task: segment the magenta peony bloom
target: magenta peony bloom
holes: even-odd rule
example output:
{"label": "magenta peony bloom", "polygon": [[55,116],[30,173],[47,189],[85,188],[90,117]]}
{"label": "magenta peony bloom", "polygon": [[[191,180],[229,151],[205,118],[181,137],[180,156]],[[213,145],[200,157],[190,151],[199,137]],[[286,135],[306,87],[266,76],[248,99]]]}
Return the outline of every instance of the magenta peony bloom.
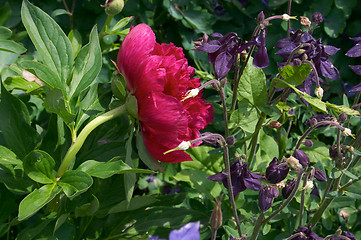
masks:
{"label": "magenta peony bloom", "polygon": [[183,151],[175,151],[164,155],[163,153],[178,146],[183,141],[188,141],[197,138],[200,134],[200,130],[205,128],[213,119],[213,109],[211,104],[207,104],[200,94],[195,97],[188,98],[183,101],[188,91],[200,86],[200,78],[194,79],[194,68],[189,66],[187,60],[184,56],[182,48],[175,47],[173,43],[168,44],[160,44],[156,43],[155,35],[149,26],[145,24],[139,24],[130,31],[123,41],[117,57],[117,64],[120,71],[125,78],[128,90],[136,97],[138,106],[138,117],[140,122],[142,135],[145,145],[152,156],[159,161],[172,163],[192,160],[190,156]]}

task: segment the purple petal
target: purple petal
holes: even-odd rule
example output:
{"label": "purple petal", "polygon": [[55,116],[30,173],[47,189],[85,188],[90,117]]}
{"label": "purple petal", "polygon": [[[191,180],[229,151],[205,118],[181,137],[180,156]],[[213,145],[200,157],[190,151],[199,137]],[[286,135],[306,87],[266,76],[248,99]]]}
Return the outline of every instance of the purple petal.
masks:
{"label": "purple petal", "polygon": [[346,231],[344,231],[344,235],[347,237],[351,240],[357,240],[355,235],[353,233]]}
{"label": "purple petal", "polygon": [[340,77],[338,69],[333,65],[329,59],[328,59],[324,61],[321,61],[320,65],[320,69],[323,76],[330,79],[335,80],[339,78]]}
{"label": "purple petal", "polygon": [[349,65],[349,66],[354,72],[356,74],[361,76],[361,65]]}
{"label": "purple petal", "polygon": [[337,53],[340,49],[330,45],[324,45],[324,50],[326,53],[327,54],[331,56]]}
{"label": "purple petal", "polygon": [[204,43],[200,46],[195,49],[198,51],[202,51],[208,53],[213,53],[217,51],[221,47],[221,43],[220,45],[219,41],[215,40],[212,40],[208,43]]}
{"label": "purple petal", "polygon": [[192,222],[186,224],[181,228],[177,230],[173,230],[169,235],[169,240],[188,240],[190,239],[195,240],[199,240],[200,238],[199,230],[200,222]]}
{"label": "purple petal", "polygon": [[351,88],[349,92],[360,92],[361,90],[361,83],[359,84],[358,84],[355,86]]}
{"label": "purple petal", "polygon": [[221,173],[218,173],[214,175],[208,176],[207,179],[214,181],[219,182],[223,181],[226,177],[226,173],[225,175],[223,172],[219,172]]}
{"label": "purple petal", "polygon": [[261,189],[262,185],[257,179],[251,178],[244,178],[244,184],[246,188],[257,191]]}
{"label": "purple petal", "polygon": [[215,74],[218,79],[220,79],[227,75],[228,71],[229,72],[233,65],[233,57],[230,53],[226,52],[221,52],[217,57],[215,61],[215,67],[214,65],[215,70]]}
{"label": "purple petal", "polygon": [[350,49],[345,55],[349,57],[360,57],[361,55],[361,44],[359,43],[358,43]]}
{"label": "purple petal", "polygon": [[269,60],[267,52],[267,49],[264,47],[260,47],[256,53],[253,60],[253,66],[260,69],[264,68],[270,65]]}
{"label": "purple petal", "polygon": [[223,35],[219,33],[214,33],[210,34],[211,37],[215,37],[219,38],[223,37]]}

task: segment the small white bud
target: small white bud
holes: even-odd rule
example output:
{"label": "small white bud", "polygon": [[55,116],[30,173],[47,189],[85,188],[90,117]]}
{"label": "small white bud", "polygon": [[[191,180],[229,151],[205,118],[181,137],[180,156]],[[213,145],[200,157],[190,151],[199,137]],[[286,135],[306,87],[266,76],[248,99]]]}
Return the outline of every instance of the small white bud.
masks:
{"label": "small white bud", "polygon": [[285,160],[289,166],[293,168],[294,169],[299,172],[302,168],[302,165],[300,164],[298,159],[292,156],[288,158],[285,158]]}
{"label": "small white bud", "polygon": [[321,87],[319,87],[315,89],[315,94],[321,101],[323,96],[324,91]]}
{"label": "small white bud", "polygon": [[305,187],[304,187],[300,190],[304,190],[313,188],[314,184],[313,186],[313,181],[309,180],[308,180]]}
{"label": "small white bud", "polygon": [[343,133],[344,136],[352,136],[352,134],[351,129],[347,128],[345,128],[342,133]]}
{"label": "small white bud", "polygon": [[282,16],[282,20],[287,21],[291,20],[289,19],[293,19],[297,20],[296,16],[290,16],[287,14],[283,14]]}
{"label": "small white bud", "polygon": [[192,145],[190,141],[182,141],[177,147],[169,150],[163,153],[164,155],[177,150],[186,150]]}
{"label": "small white bud", "polygon": [[195,97],[199,94],[200,90],[197,88],[187,91],[186,96],[180,101],[183,101],[189,98],[194,97]]}

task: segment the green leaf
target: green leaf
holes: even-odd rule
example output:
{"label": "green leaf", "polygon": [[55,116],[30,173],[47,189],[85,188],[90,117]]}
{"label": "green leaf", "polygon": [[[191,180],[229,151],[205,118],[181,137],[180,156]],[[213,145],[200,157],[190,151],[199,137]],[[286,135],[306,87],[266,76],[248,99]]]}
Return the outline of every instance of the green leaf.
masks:
{"label": "green leaf", "polygon": [[311,96],[306,93],[299,90],[296,87],[281,79],[277,79],[277,81],[279,81],[291,88],[301,97],[313,107],[315,111],[327,113],[328,112],[327,110],[326,103],[323,102],[319,99]]}
{"label": "green leaf", "polygon": [[343,173],[347,176],[352,179],[358,179],[358,177],[352,173],[347,170],[344,170]]}
{"label": "green leaf", "polygon": [[357,200],[350,197],[346,196],[340,196],[336,198],[332,202],[329,207],[330,209],[334,208],[338,208],[347,207],[353,205],[355,202]]}
{"label": "green leaf", "polygon": [[69,32],[68,37],[71,43],[73,51],[74,59],[82,48],[82,37],[80,33],[75,29],[73,29]]}
{"label": "green leaf", "polygon": [[[124,174],[124,182],[125,194],[127,202],[130,203],[130,201],[132,197],[135,186],[136,180],[136,174],[134,173],[126,173],[128,174]],[[131,133],[127,141],[125,146],[126,150],[126,154],[125,163],[128,165],[132,168],[134,167],[132,157],[131,159],[132,151],[132,140],[134,132],[131,132]]]}
{"label": "green leaf", "polygon": [[100,72],[102,65],[102,58],[98,35],[97,30],[97,26],[94,26],[90,34],[89,43],[82,48],[78,54],[75,60],[73,77],[70,86],[69,98],[76,98],[81,92],[89,87],[93,83]]}
{"label": "green leaf", "polygon": [[12,40],[6,40],[0,39],[0,50],[6,51],[18,54],[20,54],[24,53],[27,49],[23,47],[23,46],[16,42]]}
{"label": "green leaf", "polygon": [[9,39],[11,37],[12,33],[13,32],[9,29],[3,26],[0,26],[0,39]]}
{"label": "green leaf", "polygon": [[80,165],[77,169],[86,173],[93,177],[97,177],[103,179],[109,178],[115,174],[132,173],[154,173],[154,171],[149,170],[145,169],[141,169],[131,168],[130,166],[119,160],[117,161],[101,162],[92,160],[88,160]]}
{"label": "green leaf", "polygon": [[19,76],[10,76],[5,79],[4,84],[5,85],[7,90],[10,91],[14,89],[17,89],[22,90],[28,94],[40,88],[41,88],[41,86],[35,82],[30,82]]}
{"label": "green leaf", "polygon": [[[287,65],[280,69],[279,68],[280,73],[284,80],[285,81],[289,84],[295,86],[297,86],[303,83],[310,73],[312,69],[310,65],[305,63],[298,66],[293,66]],[[275,87],[278,88],[284,88],[288,86],[279,81],[276,81]]]}
{"label": "green leaf", "polygon": [[62,187],[64,192],[67,196],[68,198],[72,199],[75,197],[88,190],[88,188],[92,185],[93,181],[93,180],[87,173],[77,170],[67,170],[69,171],[65,172],[58,182],[58,185]]}
{"label": "green leaf", "polygon": [[50,185],[45,185],[39,189],[35,189],[33,192],[28,195],[20,202],[19,209],[18,220],[21,221],[26,219],[32,216],[33,215],[53,199],[61,190],[55,183]]}
{"label": "green leaf", "polygon": [[16,154],[9,149],[5,147],[0,145],[0,164],[4,165],[5,164],[21,165],[22,163],[22,162],[16,155]]}
{"label": "green leaf", "polygon": [[238,90],[238,100],[240,101],[244,99],[248,100],[253,106],[258,107],[264,107],[268,102],[268,95],[266,85],[266,80],[264,72],[260,69],[257,68],[252,65],[253,58],[251,58],[248,63],[240,79]]}
{"label": "green leaf", "polygon": [[141,133],[139,133],[136,138],[136,145],[138,150],[138,154],[140,158],[143,162],[148,167],[153,170],[163,172],[164,174],[164,170],[163,167],[160,162],[150,155],[144,144],[143,139]]}
{"label": "green leaf", "polygon": [[22,195],[27,194],[32,191],[34,183],[34,181],[30,180],[28,177],[24,176],[24,171],[21,169],[14,169],[13,165],[1,165],[0,168],[0,182],[4,184],[8,190],[17,195]]}
{"label": "green leaf", "polygon": [[252,108],[248,107],[239,107],[238,109],[232,112],[230,117],[229,124],[229,128],[233,129],[238,127],[242,129],[244,131],[248,133],[253,133],[257,124],[259,117],[257,109],[253,107]]}
{"label": "green leaf", "polygon": [[347,18],[351,15],[352,11],[356,5],[357,4],[357,0],[350,0],[346,1],[342,0],[335,0],[335,4],[337,8],[342,10]]}
{"label": "green leaf", "polygon": [[329,109],[333,109],[334,110],[338,113],[339,113],[339,114],[343,112],[347,114],[348,115],[359,115],[361,114],[357,111],[346,106],[342,105],[338,105],[332,104],[328,102],[326,102],[326,104]]}
{"label": "green leaf", "polygon": [[21,11],[21,15],[23,23],[34,45],[42,59],[43,63],[51,69],[55,73],[58,75],[62,82],[66,82],[70,75],[73,64],[73,50],[70,41],[57,23],[52,18],[39,8],[33,5],[26,0],[24,0]]}
{"label": "green leaf", "polygon": [[0,133],[5,141],[8,148],[14,152],[20,159],[24,157],[32,150],[34,149],[40,138],[38,132],[30,126],[30,122],[29,113],[27,108],[23,102],[8,92],[1,83],[0,121]]}
{"label": "green leaf", "polygon": [[335,38],[342,32],[346,25],[346,19],[344,14],[342,10],[336,8],[335,7],[327,17],[328,21],[327,20],[324,24],[324,29],[325,31],[330,37]]}
{"label": "green leaf", "polygon": [[53,19],[54,18],[57,16],[62,15],[70,15],[70,13],[64,9],[57,9],[53,11],[51,15]]}
{"label": "green leaf", "polygon": [[33,180],[40,183],[47,184],[56,182],[54,171],[55,162],[51,156],[47,153],[43,151],[39,150],[35,150],[31,152],[25,157],[23,164],[25,173]]}
{"label": "green leaf", "polygon": [[93,199],[92,201],[84,204],[75,208],[75,213],[76,217],[83,217],[92,216],[96,213],[99,208],[99,201],[94,194],[93,196],[92,194]]}
{"label": "green leaf", "polygon": [[123,18],[116,23],[112,28],[109,34],[113,34],[114,33],[120,29],[126,26],[130,21],[134,19],[134,17],[125,17]]}
{"label": "green leaf", "polygon": [[117,213],[122,212],[134,210],[141,208],[146,207],[158,201],[157,199],[151,196],[135,196],[135,197],[131,199],[129,203],[125,200],[116,205],[109,210],[109,214]]}

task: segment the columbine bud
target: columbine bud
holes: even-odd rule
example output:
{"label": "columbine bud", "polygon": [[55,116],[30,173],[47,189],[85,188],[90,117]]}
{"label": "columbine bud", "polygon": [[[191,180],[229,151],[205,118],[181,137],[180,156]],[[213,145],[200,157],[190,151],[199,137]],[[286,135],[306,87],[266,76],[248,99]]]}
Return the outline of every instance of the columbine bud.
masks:
{"label": "columbine bud", "polygon": [[323,96],[324,91],[321,87],[317,87],[315,90],[315,94],[321,101]]}
{"label": "columbine bud", "polygon": [[230,146],[234,145],[235,141],[235,137],[233,136],[229,136],[226,138],[226,142],[228,146]]}
{"label": "columbine bud", "polygon": [[227,78],[226,77],[224,78],[220,81],[220,83],[222,87],[226,85],[227,81]]}
{"label": "columbine bud", "polygon": [[308,139],[304,141],[304,145],[308,147],[312,147],[313,145],[313,144],[312,140]]}
{"label": "columbine bud", "polygon": [[284,199],[287,199],[293,190],[295,186],[295,179],[290,180],[290,179],[286,181],[287,186],[282,189],[282,195]]}
{"label": "columbine bud", "polygon": [[289,167],[284,163],[279,164],[278,161],[277,157],[275,157],[269,164],[269,166],[267,167],[265,175],[267,179],[269,182],[274,184],[278,183],[287,177],[287,175],[289,171]]}
{"label": "columbine bud", "polygon": [[297,171],[300,171],[302,169],[302,165],[300,164],[298,159],[292,156],[288,158],[285,158],[285,160],[288,164],[291,167]]}
{"label": "columbine bud", "polygon": [[347,119],[347,114],[343,112],[339,115],[338,119],[338,123],[339,121],[341,123],[346,121]]}
{"label": "columbine bud", "polygon": [[306,186],[305,186],[300,190],[304,190],[313,188],[314,184],[313,186],[313,181],[312,180],[308,180],[306,184]]}
{"label": "columbine bud", "polygon": [[177,147],[169,150],[163,153],[164,155],[177,150],[186,150],[192,145],[190,141],[182,141]]}
{"label": "columbine bud", "polygon": [[351,129],[347,128],[345,128],[342,133],[344,136],[352,136],[352,134]]}
{"label": "columbine bud", "polygon": [[319,24],[322,22],[323,22],[323,17],[321,13],[319,12],[315,12],[312,16],[312,22],[313,22],[318,25]]}
{"label": "columbine bud", "polygon": [[304,151],[297,149],[296,149],[293,154],[293,157],[295,157],[303,167],[307,167],[310,162],[310,160],[308,156]]}
{"label": "columbine bud", "polygon": [[112,16],[113,16],[119,13],[123,10],[124,5],[124,1],[122,0],[106,0],[105,4],[101,6],[105,7],[105,11],[107,15]]}
{"label": "columbine bud", "polygon": [[284,124],[279,123],[281,122],[276,121],[273,121],[269,122],[268,126],[272,128],[278,128],[282,126]]}
{"label": "columbine bud", "polygon": [[187,99],[192,97],[192,98],[197,96],[199,94],[200,90],[197,88],[193,89],[192,89],[186,92],[186,96],[180,101],[182,102]]}
{"label": "columbine bud", "polygon": [[307,17],[301,16],[299,17],[301,18],[300,22],[302,26],[307,28],[310,29],[311,22]]}
{"label": "columbine bud", "polygon": [[278,197],[279,193],[278,188],[275,186],[265,186],[259,190],[259,199],[258,203],[261,210],[263,212],[267,211],[272,205],[274,198]]}
{"label": "columbine bud", "polygon": [[212,228],[213,229],[217,229],[222,226],[222,214],[221,205],[223,194],[220,199],[219,201],[216,197],[216,201],[214,203],[214,208],[210,218],[210,224]]}
{"label": "columbine bud", "polygon": [[287,14],[283,14],[282,16],[282,20],[287,21],[291,20],[292,19],[297,20],[296,16],[290,16]]}
{"label": "columbine bud", "polygon": [[295,58],[295,60],[294,58],[292,62],[294,67],[295,65],[297,67],[301,65],[302,63],[302,62],[299,58]]}
{"label": "columbine bud", "polygon": [[315,169],[314,176],[317,180],[322,182],[323,181],[327,181],[327,177],[325,173],[321,170],[319,169]]}
{"label": "columbine bud", "polygon": [[258,15],[257,18],[257,22],[258,24],[262,24],[265,18],[265,16],[262,10]]}

